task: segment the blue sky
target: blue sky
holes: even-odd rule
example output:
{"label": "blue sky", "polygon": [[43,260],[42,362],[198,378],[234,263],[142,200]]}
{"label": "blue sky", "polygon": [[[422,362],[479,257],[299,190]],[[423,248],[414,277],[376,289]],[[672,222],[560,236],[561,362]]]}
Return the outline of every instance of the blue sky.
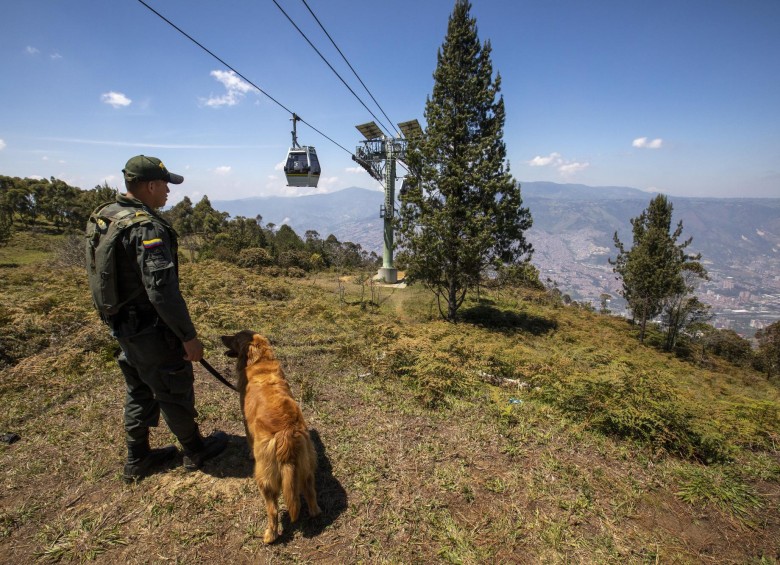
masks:
{"label": "blue sky", "polygon": [[[473,0],[480,39],[491,41],[494,69],[500,73],[506,109],[505,140],[512,172],[520,182],[541,180],[603,186],[627,186],[680,196],[780,197],[780,0],[534,0]],[[197,202],[204,193],[212,200],[307,193],[306,189],[287,188],[280,167],[290,143],[290,115],[165,23],[136,0],[6,0],[0,7],[3,30],[0,40],[0,175],[54,177],[88,190],[103,182],[122,188],[121,170],[128,157],[141,153],[159,157],[186,182],[172,187],[171,204],[187,195]],[[374,119],[291,25],[272,0],[147,0],[149,4],[289,109],[348,150],[340,147],[299,123],[299,142],[316,146],[324,170],[318,193],[354,186],[379,189],[379,185],[349,159],[361,137],[354,126]],[[417,117],[424,126],[424,104],[432,89],[438,50],[444,39],[454,0],[359,2],[352,0],[306,0],[394,124]],[[378,118],[386,121],[300,0],[277,0]]]}

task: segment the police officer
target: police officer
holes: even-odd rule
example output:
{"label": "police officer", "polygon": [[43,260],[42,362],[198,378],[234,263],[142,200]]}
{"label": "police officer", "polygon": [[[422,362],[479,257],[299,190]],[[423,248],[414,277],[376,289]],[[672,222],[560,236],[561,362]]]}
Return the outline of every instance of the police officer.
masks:
{"label": "police officer", "polygon": [[169,172],[162,162],[154,157],[139,155],[129,159],[123,171],[127,193],[118,195],[111,207],[134,210],[136,217],[143,215],[146,219],[134,223],[125,230],[115,246],[117,287],[120,300],[128,300],[115,315],[107,317],[113,336],[118,340],[121,350],[117,360],[126,382],[124,421],[128,456],[123,475],[125,481],[130,482],[141,479],[178,454],[174,445],[152,450],[149,443],[149,428],[158,426],[160,413],[184,449],[183,463],[186,470],[197,470],[204,461],[221,453],[227,445],[227,434],[217,431],[204,439],[195,420],[193,363],[202,360],[203,349],[179,288],[176,231],[155,210],[165,205],[169,191],[168,183],[181,184],[184,177]]}

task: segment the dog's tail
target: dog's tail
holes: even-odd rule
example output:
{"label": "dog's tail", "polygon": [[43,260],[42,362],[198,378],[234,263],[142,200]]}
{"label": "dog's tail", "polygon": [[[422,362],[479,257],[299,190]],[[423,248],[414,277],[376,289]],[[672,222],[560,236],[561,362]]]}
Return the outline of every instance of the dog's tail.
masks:
{"label": "dog's tail", "polygon": [[276,454],[280,467],[283,494],[290,518],[293,523],[297,520],[300,510],[300,488],[297,470],[299,463],[297,459],[298,454],[302,452],[303,445],[303,438],[300,431],[288,428],[276,434]]}

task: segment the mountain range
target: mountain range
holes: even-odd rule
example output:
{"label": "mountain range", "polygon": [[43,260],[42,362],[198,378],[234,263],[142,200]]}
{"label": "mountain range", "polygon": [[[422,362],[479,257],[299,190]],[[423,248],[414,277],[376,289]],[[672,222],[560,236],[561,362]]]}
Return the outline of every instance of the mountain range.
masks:
{"label": "mountain range", "polygon": [[[754,330],[780,318],[780,199],[714,198],[669,197],[674,209],[674,222],[683,221],[683,239],[693,238],[689,250],[700,253],[712,279],[699,287],[699,296],[714,307],[716,326],[733,328],[743,334],[752,334]],[[613,233],[629,248],[632,242],[630,221],[645,209],[655,194],[628,187],[603,187],[545,182],[526,182],[521,185],[523,204],[531,210],[533,226],[527,235],[535,250],[532,263],[540,269],[543,280],[557,284],[561,291],[576,300],[598,305],[604,293],[611,295],[610,309],[621,312],[624,305],[619,297],[620,284],[607,260],[616,256]],[[381,191],[352,187],[333,193],[294,197],[259,197],[234,200],[213,200],[211,206],[232,216],[256,217],[260,215],[264,224],[288,224],[302,237],[307,230],[316,230],[323,239],[331,234],[341,241],[350,241],[382,255],[382,221],[378,213],[384,197]]]}

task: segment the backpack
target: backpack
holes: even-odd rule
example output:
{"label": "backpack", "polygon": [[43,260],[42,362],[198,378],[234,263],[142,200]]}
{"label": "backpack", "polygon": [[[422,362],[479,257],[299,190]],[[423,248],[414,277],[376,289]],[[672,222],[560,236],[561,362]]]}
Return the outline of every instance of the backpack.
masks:
{"label": "backpack", "polygon": [[115,247],[118,239],[126,229],[135,224],[150,220],[150,216],[142,210],[134,208],[110,207],[115,202],[108,202],[95,209],[88,219],[86,230],[86,262],[89,286],[91,291],[94,306],[104,321],[110,316],[117,314],[122,306],[142,292],[143,286],[139,288],[124,300],[120,302],[118,291]]}

